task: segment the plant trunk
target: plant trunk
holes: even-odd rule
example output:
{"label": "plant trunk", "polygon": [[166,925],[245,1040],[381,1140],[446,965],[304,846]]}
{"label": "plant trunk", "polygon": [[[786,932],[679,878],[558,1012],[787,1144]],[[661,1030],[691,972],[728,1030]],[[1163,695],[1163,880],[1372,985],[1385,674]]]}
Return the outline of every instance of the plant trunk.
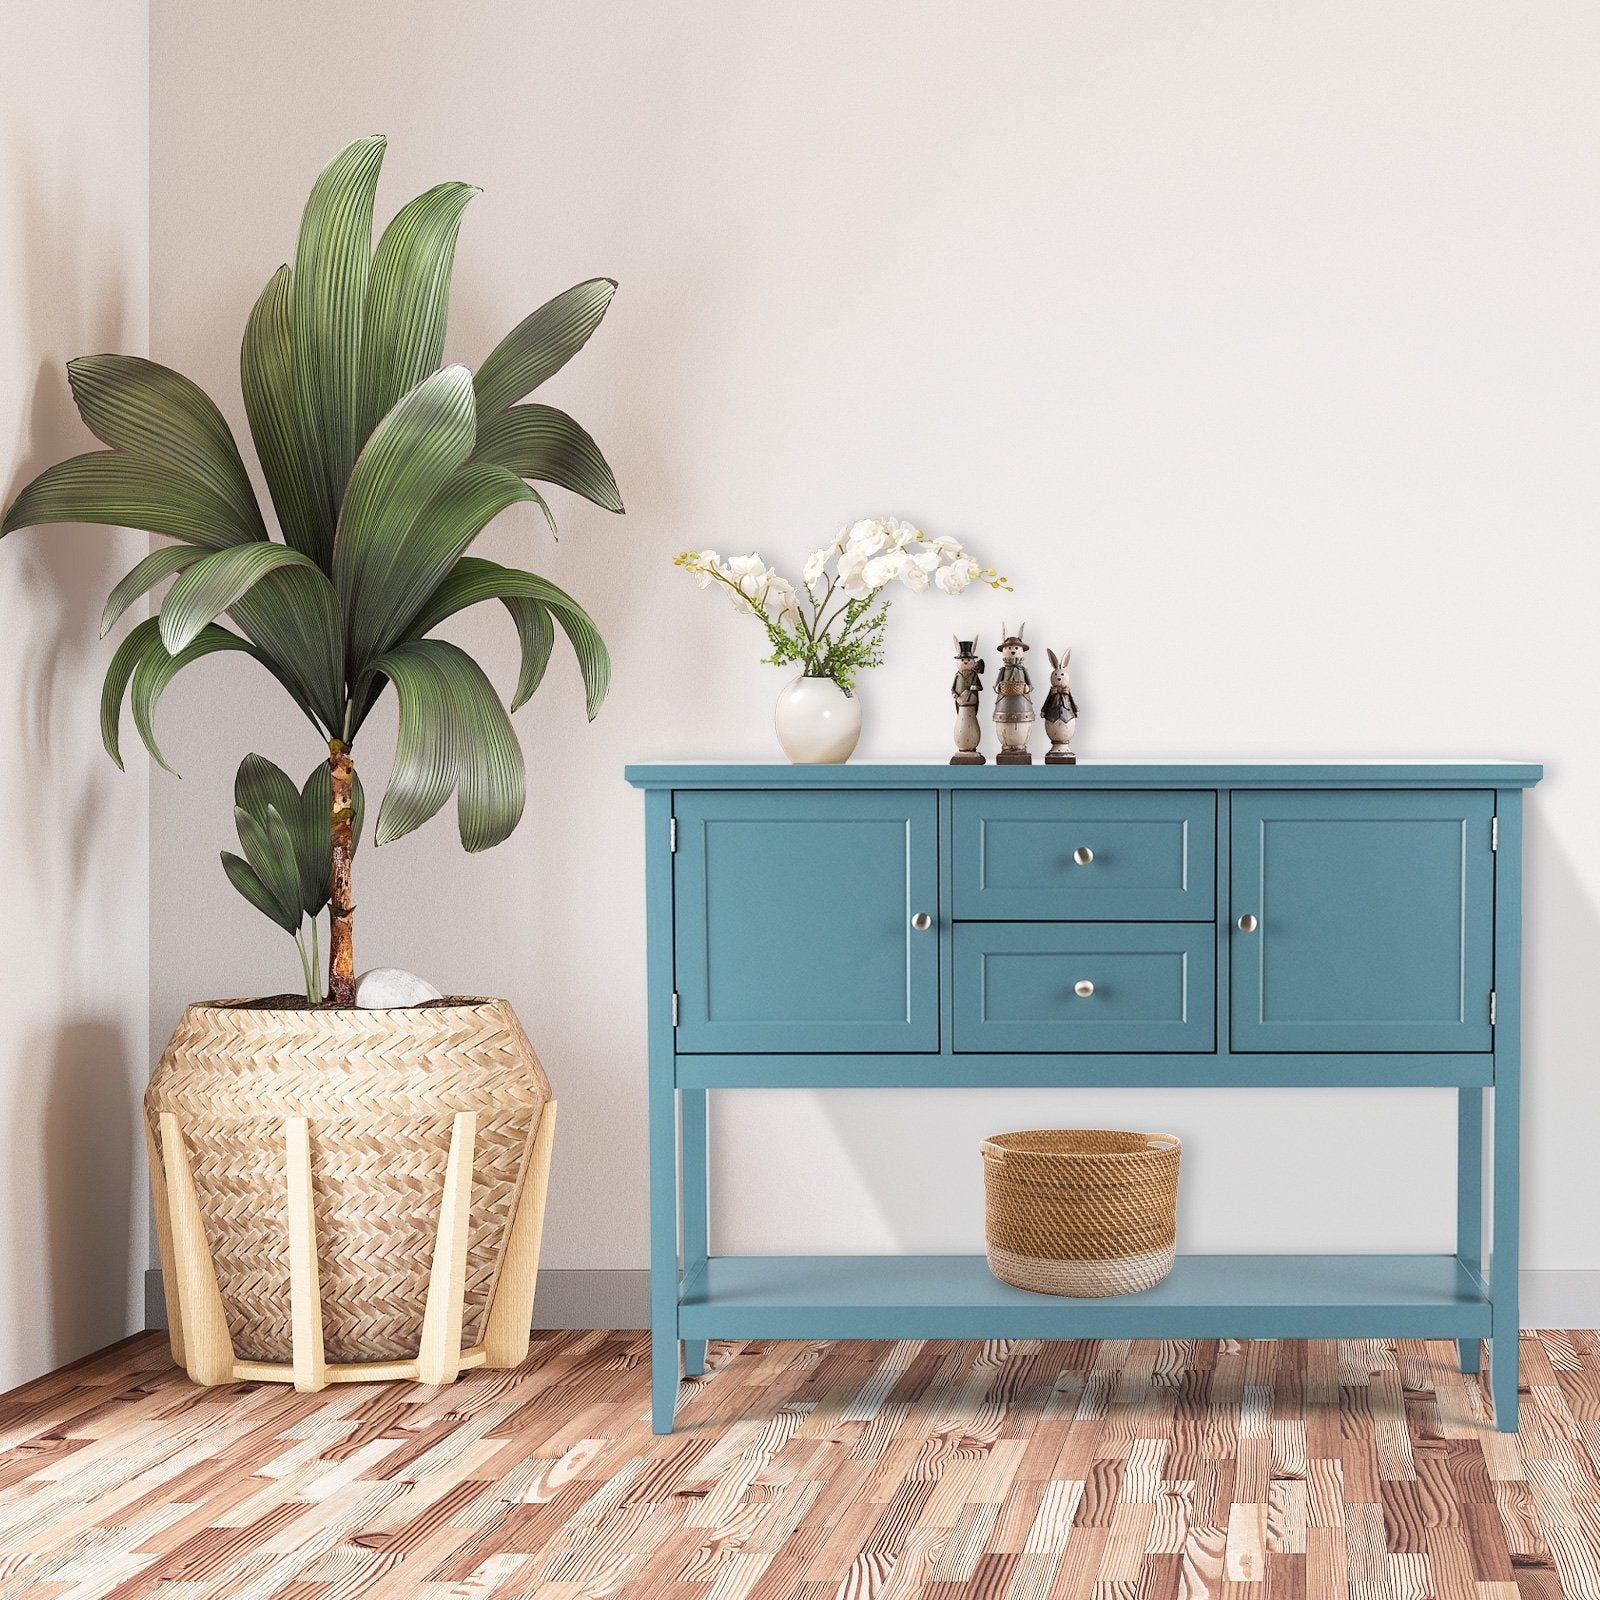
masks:
{"label": "plant trunk", "polygon": [[353,947],[353,905],[351,881],[354,848],[353,825],[353,759],[348,744],[336,739],[330,741],[331,815],[331,882],[328,1002],[335,1007],[349,1007],[355,1004],[355,981]]}

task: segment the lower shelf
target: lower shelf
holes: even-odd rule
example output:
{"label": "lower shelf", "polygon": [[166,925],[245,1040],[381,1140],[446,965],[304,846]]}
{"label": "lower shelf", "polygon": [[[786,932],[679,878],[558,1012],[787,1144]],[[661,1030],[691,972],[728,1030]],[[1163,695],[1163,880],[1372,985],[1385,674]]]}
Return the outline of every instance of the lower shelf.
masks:
{"label": "lower shelf", "polygon": [[685,1339],[924,1338],[1301,1338],[1484,1338],[1491,1334],[1491,1308],[1484,1283],[1454,1256],[1444,1255],[1181,1255],[1167,1280],[1140,1294],[1102,1299],[1065,1299],[1019,1290],[994,1279],[983,1256],[717,1256],[694,1268],[681,1284],[677,1333]]}

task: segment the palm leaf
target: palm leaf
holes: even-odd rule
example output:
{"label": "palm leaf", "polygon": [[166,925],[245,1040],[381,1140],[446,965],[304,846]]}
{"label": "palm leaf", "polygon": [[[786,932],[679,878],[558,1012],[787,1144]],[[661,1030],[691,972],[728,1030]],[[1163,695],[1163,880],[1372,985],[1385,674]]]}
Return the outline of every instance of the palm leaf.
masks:
{"label": "palm leaf", "polygon": [[555,484],[579,494],[605,509],[619,513],[624,509],[613,474],[592,437],[565,412],[540,404],[515,406],[481,423],[472,460],[494,462],[523,477]]}
{"label": "palm leaf", "polygon": [[339,733],[344,721],[344,627],[337,597],[329,579],[313,562],[275,567],[232,603],[228,614],[257,648],[257,652],[325,737]]}
{"label": "palm leaf", "polygon": [[120,750],[120,721],[122,704],[130,681],[139,663],[148,652],[166,653],[160,641],[157,618],[147,618],[136,624],[117,647],[108,666],[101,691],[100,720],[103,746],[119,769],[125,767]]}
{"label": "palm leaf", "polygon": [[21,491],[0,524],[0,535],[20,528],[52,523],[94,523],[134,528],[183,540],[208,549],[219,549],[256,540],[258,533],[240,525],[231,506],[203,484],[177,474],[157,462],[116,450],[76,456],[47,469]]}
{"label": "palm leaf", "polygon": [[356,461],[342,507],[333,561],[333,578],[350,630],[350,662],[358,673],[366,667],[366,647],[388,621],[392,602],[391,583],[406,532],[472,450],[475,427],[470,375],[464,367],[452,366],[430,376],[404,397],[378,424]]}
{"label": "palm leaf", "polygon": [[229,880],[236,889],[253,907],[293,935],[299,931],[301,919],[297,906],[292,923],[287,918],[287,914],[250,864],[239,856],[224,850],[220,854],[223,868]]}
{"label": "palm leaf", "polygon": [[[152,758],[168,772],[175,771],[165,759],[154,736],[154,713],[166,688],[183,668],[204,656],[221,651],[238,651],[258,656],[249,642],[215,624],[208,626],[180,652],[170,655],[161,644],[158,633],[153,633],[135,661],[132,676],[131,703],[135,726]],[[137,629],[128,636],[130,640],[138,633]],[[153,628],[157,626],[154,618],[149,620]]]}
{"label": "palm leaf", "polygon": [[381,136],[354,141],[333,158],[315,182],[303,214],[291,283],[291,334],[294,386],[303,448],[320,505],[321,520],[331,528],[361,442],[357,417],[363,319],[370,269],[373,199],[386,144]]}
{"label": "palm leaf", "polygon": [[481,190],[464,183],[444,183],[423,193],[403,208],[386,227],[374,252],[364,315],[358,433],[364,439],[398,401],[440,365],[445,335],[452,266],[461,217],[467,203]]}
{"label": "palm leaf", "polygon": [[510,711],[515,712],[533,696],[543,680],[553,648],[555,630],[549,610],[539,602],[520,596],[508,595],[501,598],[517,629],[521,651],[518,681],[510,703]]}
{"label": "palm leaf", "polygon": [[[592,722],[608,690],[611,662],[605,645],[590,616],[564,591],[537,575],[474,557],[463,557],[436,590],[413,625],[413,636],[418,638],[458,611],[487,600],[527,600],[545,607],[565,631],[576,655],[585,685],[587,715]],[[525,640],[523,672],[513,710],[522,704],[533,690],[524,686],[532,668],[528,659]],[[533,688],[543,674],[542,662],[534,675]]]}
{"label": "palm leaf", "polygon": [[288,547],[268,541],[216,552],[193,564],[167,593],[159,613],[161,638],[169,653],[176,654],[196,636],[201,629],[231,607],[271,571],[293,564],[310,571],[325,585],[327,581],[313,560]]}
{"label": "palm leaf", "polygon": [[404,644],[380,658],[374,667],[394,684],[399,706],[399,729],[393,773],[379,813],[375,841],[379,846],[414,830],[438,811],[454,788],[458,796],[458,824],[463,845],[470,853],[488,848],[508,837],[520,818],[526,797],[522,754],[508,716],[480,667],[458,647],[435,639]]}
{"label": "palm leaf", "polygon": [[300,885],[293,840],[287,824],[275,806],[269,804],[260,819],[238,804],[234,812],[237,830],[246,860],[269,893],[278,913],[274,919],[292,933],[298,930],[302,916]]}
{"label": "palm leaf", "polygon": [[496,465],[468,463],[447,478],[403,533],[391,534],[367,564],[368,582],[360,603],[352,606],[350,655],[358,670],[407,635],[410,623],[447,573],[493,518],[515,503],[539,498],[517,476]]}
{"label": "palm leaf", "polygon": [[101,637],[106,635],[126,610],[161,580],[207,557],[207,553],[203,548],[182,544],[161,546],[139,561],[115,586],[108,597],[102,614]]}
{"label": "palm leaf", "polygon": [[236,772],[234,798],[236,808],[242,808],[259,822],[264,822],[268,808],[275,807],[286,820],[298,813],[300,796],[298,790],[282,768],[259,754],[250,753],[243,758]]}
{"label": "palm leaf", "polygon": [[132,356],[98,355],[68,362],[69,383],[81,417],[97,438],[114,449],[159,465],[167,472],[205,487],[230,509],[235,527],[248,538],[263,539],[267,536],[253,488],[230,429],[214,403],[191,380],[155,362]]}
{"label": "palm leaf", "polygon": [[285,264],[270,279],[249,315],[241,349],[241,385],[252,436],[285,541],[329,569],[335,526],[308,468],[293,381],[293,353],[290,327],[292,270]]}
{"label": "palm leaf", "polygon": [[614,280],[603,278],[586,281],[563,292],[524,319],[484,360],[474,381],[479,415],[485,420],[530,393],[563,366],[584,345],[604,315],[617,287]]}

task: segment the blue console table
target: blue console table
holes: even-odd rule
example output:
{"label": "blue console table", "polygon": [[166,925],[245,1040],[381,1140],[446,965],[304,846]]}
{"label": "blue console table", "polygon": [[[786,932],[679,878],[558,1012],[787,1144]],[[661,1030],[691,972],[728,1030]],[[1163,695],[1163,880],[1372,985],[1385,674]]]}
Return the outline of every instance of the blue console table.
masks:
{"label": "blue console table", "polygon": [[[681,1371],[702,1372],[707,1339],[944,1338],[1419,1337],[1456,1339],[1463,1370],[1476,1372],[1486,1338],[1496,1425],[1516,1429],[1522,798],[1542,768],[1510,762],[951,766],[642,765],[626,774],[646,795],[653,1423],[670,1433]],[[708,1253],[707,1092],[715,1088],[1004,1086],[1453,1086],[1458,1092],[1457,1241],[1454,1255],[1182,1256],[1161,1286],[1131,1297],[1065,1301],[997,1282],[981,1257],[716,1257]]]}

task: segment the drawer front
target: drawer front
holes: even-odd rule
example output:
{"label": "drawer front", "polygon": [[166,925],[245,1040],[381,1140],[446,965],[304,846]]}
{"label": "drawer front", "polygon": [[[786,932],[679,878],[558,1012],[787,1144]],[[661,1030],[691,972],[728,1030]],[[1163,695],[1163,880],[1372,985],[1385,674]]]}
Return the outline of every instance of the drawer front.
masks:
{"label": "drawer front", "polygon": [[972,922],[954,927],[954,1045],[957,1052],[1049,1052],[1053,1053],[1210,1052],[1215,1050],[1215,926],[1190,923],[1006,924]]}
{"label": "drawer front", "polygon": [[1039,792],[1014,790],[989,793],[959,792],[954,795],[953,909],[956,919],[1074,921],[1210,920],[1214,915],[1216,796],[1210,792],[1118,791]]}

